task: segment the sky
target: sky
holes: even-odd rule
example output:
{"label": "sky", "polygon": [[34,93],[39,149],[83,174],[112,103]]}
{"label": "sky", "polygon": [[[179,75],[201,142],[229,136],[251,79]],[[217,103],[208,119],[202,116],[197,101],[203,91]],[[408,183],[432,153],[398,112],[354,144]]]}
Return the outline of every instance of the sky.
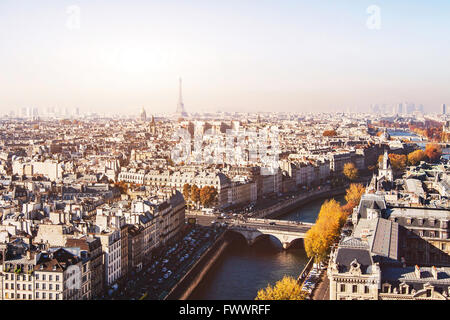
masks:
{"label": "sky", "polygon": [[178,98],[178,77],[182,76],[184,104],[188,112],[248,111],[324,112],[350,108],[364,111],[372,103],[395,104],[406,101],[423,104],[427,112],[437,112],[442,103],[450,104],[450,1],[360,0],[230,0],[224,1],[120,0],[0,0],[0,113],[31,106],[40,108],[59,107],[104,113],[138,113],[143,106],[148,114],[175,111]]}

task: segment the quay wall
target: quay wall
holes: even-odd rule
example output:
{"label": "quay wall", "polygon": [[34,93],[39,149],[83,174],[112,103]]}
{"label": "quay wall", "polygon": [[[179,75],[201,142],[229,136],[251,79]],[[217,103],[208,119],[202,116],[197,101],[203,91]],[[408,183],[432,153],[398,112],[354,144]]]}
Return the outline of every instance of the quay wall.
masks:
{"label": "quay wall", "polygon": [[269,218],[273,219],[281,216],[291,211],[308,203],[318,199],[329,198],[344,194],[345,194],[346,190],[346,186],[338,189],[329,189],[319,190],[302,194],[292,199],[292,198],[265,209],[260,210],[255,212],[253,216],[255,218]]}
{"label": "quay wall", "polygon": [[225,231],[202,255],[187,273],[181,278],[164,299],[165,300],[187,300],[192,293],[210,269],[220,257],[229,244],[229,240],[225,238]]}

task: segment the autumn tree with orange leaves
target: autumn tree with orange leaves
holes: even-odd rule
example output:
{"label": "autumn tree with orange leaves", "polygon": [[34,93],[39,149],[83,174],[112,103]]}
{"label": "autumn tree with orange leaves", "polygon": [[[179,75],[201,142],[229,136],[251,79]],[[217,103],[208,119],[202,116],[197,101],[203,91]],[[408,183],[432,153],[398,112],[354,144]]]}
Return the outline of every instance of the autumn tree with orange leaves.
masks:
{"label": "autumn tree with orange leaves", "polygon": [[431,163],[432,162],[439,160],[442,154],[442,150],[440,146],[438,144],[430,143],[428,144],[427,144],[425,149],[425,153]]}
{"label": "autumn tree with orange leaves", "polygon": [[354,163],[350,162],[344,164],[343,171],[344,175],[350,180],[352,181],[357,179],[359,175],[358,169],[356,167]]}
{"label": "autumn tree with orange leaves", "polygon": [[408,164],[414,166],[415,166],[421,162],[422,161],[426,159],[426,155],[424,151],[419,149],[420,150],[416,150],[408,154],[407,158],[408,160]]}
{"label": "autumn tree with orange leaves", "polygon": [[347,190],[346,191],[345,199],[347,203],[343,206],[343,210],[347,212],[348,214],[352,213],[354,207],[356,207],[360,202],[362,196],[365,192],[365,187],[361,184],[351,184]]}
{"label": "autumn tree with orange leaves", "polygon": [[264,289],[260,289],[257,294],[256,300],[305,300],[306,294],[301,287],[293,277],[288,276],[284,276],[281,280],[277,281],[273,288],[270,284]]}
{"label": "autumn tree with orange leaves", "polygon": [[314,259],[316,263],[324,261],[329,251],[331,245],[339,238],[340,230],[345,223],[348,215],[347,214],[336,200],[332,199],[325,202],[322,206],[315,224],[306,234],[305,241],[305,249],[307,256]]}

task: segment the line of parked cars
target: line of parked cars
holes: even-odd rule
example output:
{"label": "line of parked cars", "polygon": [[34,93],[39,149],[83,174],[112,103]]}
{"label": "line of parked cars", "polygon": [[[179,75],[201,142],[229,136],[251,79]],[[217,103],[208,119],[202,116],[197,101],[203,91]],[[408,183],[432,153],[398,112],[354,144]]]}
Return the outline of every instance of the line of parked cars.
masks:
{"label": "line of parked cars", "polygon": [[129,288],[134,292],[133,299],[139,299],[144,296],[148,299],[158,299],[174,285],[186,272],[185,268],[191,264],[197,259],[199,255],[197,251],[208,242],[208,240],[212,239],[218,231],[196,226],[190,232],[185,235],[181,241],[169,247],[165,253],[160,257],[154,259],[153,263],[142,272],[137,275],[136,279],[129,282]]}
{"label": "line of parked cars", "polygon": [[326,268],[325,266],[321,265],[314,264],[313,268],[311,269],[304,282],[302,287],[302,291],[306,292],[309,297],[313,291],[315,289],[318,282],[322,273]]}

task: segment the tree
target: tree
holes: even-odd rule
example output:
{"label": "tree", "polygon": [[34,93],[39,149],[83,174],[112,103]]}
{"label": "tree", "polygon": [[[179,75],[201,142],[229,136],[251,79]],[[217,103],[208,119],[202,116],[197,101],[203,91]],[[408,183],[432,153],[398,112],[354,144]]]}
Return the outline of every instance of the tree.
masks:
{"label": "tree", "polygon": [[208,207],[215,201],[217,194],[215,187],[211,186],[204,186],[200,191],[200,203],[204,206]]}
{"label": "tree", "polygon": [[354,164],[355,163],[350,162],[344,164],[343,172],[344,174],[348,179],[353,181],[354,180],[358,178],[358,170]]}
{"label": "tree", "polygon": [[304,245],[306,253],[309,258],[314,258],[315,263],[318,263],[325,260],[328,250],[331,244],[328,240],[328,235],[324,233],[323,228],[319,228],[319,225],[316,221],[316,224],[310,228],[307,232],[304,241]]}
{"label": "tree", "polygon": [[200,190],[194,183],[191,188],[191,193],[190,198],[194,203],[198,203],[200,199]]}
{"label": "tree", "polygon": [[265,289],[260,289],[257,294],[256,300],[305,300],[306,296],[305,292],[301,290],[301,287],[294,278],[288,276],[284,276],[281,280],[277,281],[274,287],[269,284]]}
{"label": "tree", "polygon": [[128,191],[128,184],[122,181],[118,182],[117,183],[116,181],[115,186],[119,188],[121,194],[126,194]]}
{"label": "tree", "polygon": [[184,198],[186,202],[190,199],[191,187],[188,183],[184,184],[183,188],[183,192],[182,193]]}
{"label": "tree", "polygon": [[408,164],[414,166],[418,164],[426,158],[426,155],[424,151],[419,149],[420,150],[416,150],[408,154],[407,158],[408,160]]}
{"label": "tree", "polygon": [[358,205],[362,196],[363,195],[365,191],[365,187],[361,184],[356,184],[352,183],[346,191],[345,199],[347,203],[352,209]]}
{"label": "tree", "polygon": [[346,222],[348,215],[336,200],[332,199],[325,202],[322,206],[315,224],[307,233],[304,241],[305,245],[305,250],[309,258],[314,258],[315,262],[319,262],[324,261],[330,249],[330,247],[339,237],[341,228]]}
{"label": "tree", "polygon": [[439,160],[442,154],[442,150],[440,146],[438,144],[430,143],[428,144],[427,144],[425,149],[425,153],[431,163],[432,162]]}
{"label": "tree", "polygon": [[326,136],[333,137],[337,135],[337,132],[334,130],[326,130],[323,132],[323,136]]}
{"label": "tree", "polygon": [[[407,156],[405,155],[394,154],[390,154],[388,155],[391,163],[392,169],[395,171],[402,171],[406,168],[407,160]],[[383,162],[383,155],[380,155],[378,161],[379,159],[378,164],[381,165],[379,164]]]}

